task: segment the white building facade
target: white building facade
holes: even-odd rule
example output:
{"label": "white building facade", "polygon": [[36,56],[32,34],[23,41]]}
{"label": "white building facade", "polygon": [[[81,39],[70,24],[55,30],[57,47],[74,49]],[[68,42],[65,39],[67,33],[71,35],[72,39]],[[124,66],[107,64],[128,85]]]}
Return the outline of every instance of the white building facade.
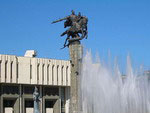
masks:
{"label": "white building facade", "polygon": [[38,87],[41,99],[40,100],[40,107],[41,113],[68,113],[69,111],[69,102],[70,96],[69,98],[70,82],[70,62],[68,61],[63,60],[47,59],[40,58],[24,57],[19,57],[11,55],[0,55],[0,113],[33,113],[33,97],[34,87],[36,86]]}

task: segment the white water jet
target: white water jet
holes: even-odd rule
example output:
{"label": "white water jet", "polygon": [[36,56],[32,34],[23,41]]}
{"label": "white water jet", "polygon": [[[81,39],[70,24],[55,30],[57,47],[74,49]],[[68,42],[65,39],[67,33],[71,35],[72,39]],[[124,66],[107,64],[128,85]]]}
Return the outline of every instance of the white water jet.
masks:
{"label": "white water jet", "polygon": [[80,94],[81,96],[80,103],[82,107],[81,109],[82,113],[150,113],[150,87],[148,79],[148,77],[143,75],[139,75],[135,72],[132,69],[131,62],[129,57],[127,57],[127,69],[126,76],[122,76],[118,67],[117,64],[114,64],[114,68],[111,69],[110,67],[104,64],[100,63],[100,61],[93,61],[92,56],[90,52],[87,52],[84,58],[83,59],[83,65],[81,77],[81,82],[80,86],[81,90]]}

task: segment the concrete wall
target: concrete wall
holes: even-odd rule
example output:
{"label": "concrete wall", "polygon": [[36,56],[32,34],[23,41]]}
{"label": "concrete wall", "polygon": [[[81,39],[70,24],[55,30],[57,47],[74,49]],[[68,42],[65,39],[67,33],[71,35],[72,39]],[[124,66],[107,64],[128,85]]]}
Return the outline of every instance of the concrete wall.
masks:
{"label": "concrete wall", "polygon": [[62,86],[70,86],[70,63],[69,61],[59,60],[50,59],[34,58],[24,57],[20,57],[9,55],[0,55],[0,83],[6,83],[25,84],[30,84],[43,85]]}

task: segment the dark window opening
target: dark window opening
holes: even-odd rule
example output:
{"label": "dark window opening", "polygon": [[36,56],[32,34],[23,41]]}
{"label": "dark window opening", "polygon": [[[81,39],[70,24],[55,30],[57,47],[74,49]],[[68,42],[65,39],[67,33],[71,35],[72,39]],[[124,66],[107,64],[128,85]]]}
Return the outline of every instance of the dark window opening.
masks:
{"label": "dark window opening", "polygon": [[33,108],[34,104],[34,101],[32,100],[25,100],[25,107],[32,108]]}
{"label": "dark window opening", "polygon": [[58,96],[59,94],[59,88],[55,88],[45,87],[44,90],[44,95],[53,96]]}
{"label": "dark window opening", "polygon": [[19,87],[17,86],[11,86],[7,85],[9,86],[3,86],[3,93],[6,94],[19,94]]}
{"label": "dark window opening", "polygon": [[15,102],[12,98],[12,100],[10,99],[8,100],[3,100],[4,106],[5,107],[14,107]]}

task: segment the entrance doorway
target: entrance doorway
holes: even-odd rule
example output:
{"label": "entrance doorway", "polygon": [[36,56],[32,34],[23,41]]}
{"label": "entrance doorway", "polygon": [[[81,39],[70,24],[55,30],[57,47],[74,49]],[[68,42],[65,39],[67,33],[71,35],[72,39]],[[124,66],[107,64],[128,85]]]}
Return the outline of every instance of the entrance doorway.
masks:
{"label": "entrance doorway", "polygon": [[33,100],[25,100],[25,113],[34,113],[34,104]]}
{"label": "entrance doorway", "polygon": [[60,113],[60,104],[58,103],[60,103],[59,100],[60,99],[45,99],[45,112],[43,113]]}
{"label": "entrance doorway", "polygon": [[16,109],[15,106],[16,100],[14,99],[4,99],[3,102],[4,103],[3,106],[4,111],[3,109],[4,113],[16,113],[15,110]]}
{"label": "entrance doorway", "polygon": [[57,100],[46,100],[45,103],[45,112],[48,113],[54,113],[54,105],[56,101]]}

